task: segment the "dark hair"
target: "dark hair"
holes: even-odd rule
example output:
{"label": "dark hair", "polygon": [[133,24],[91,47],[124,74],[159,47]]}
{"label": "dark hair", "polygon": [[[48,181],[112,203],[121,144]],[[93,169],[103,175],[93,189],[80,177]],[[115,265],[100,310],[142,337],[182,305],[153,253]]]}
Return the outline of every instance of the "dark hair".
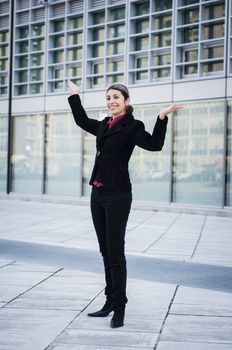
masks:
{"label": "dark hair", "polygon": [[[124,85],[122,84],[116,83],[114,84],[113,84],[108,88],[106,92],[107,92],[112,89],[117,90],[121,92],[125,99],[126,101],[129,97],[129,92],[128,88]],[[128,105],[126,111],[126,112],[131,113],[133,112],[133,107],[130,105]]]}

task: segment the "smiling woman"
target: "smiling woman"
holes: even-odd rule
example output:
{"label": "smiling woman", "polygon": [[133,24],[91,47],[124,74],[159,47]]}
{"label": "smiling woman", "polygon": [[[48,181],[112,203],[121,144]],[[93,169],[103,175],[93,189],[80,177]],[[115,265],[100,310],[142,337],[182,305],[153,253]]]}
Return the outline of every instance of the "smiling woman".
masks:
{"label": "smiling woman", "polygon": [[160,112],[155,124],[152,134],[147,132],[142,121],[134,119],[132,114],[133,108],[130,104],[129,92],[126,86],[121,84],[114,84],[109,87],[106,93],[106,104],[111,116],[101,121],[88,118],[79,98],[80,87],[69,81],[69,86],[72,94],[69,98],[69,102],[71,107],[76,124],[86,131],[96,136],[97,151],[94,165],[90,181],[90,185],[92,185],[91,202],[91,213],[98,241],[104,264],[106,285],[105,289],[106,301],[103,307],[98,311],[87,314],[92,317],[106,317],[110,312],[115,311],[110,324],[112,328],[122,327],[124,323],[125,307],[127,302],[126,287],[127,272],[125,254],[125,234],[132,201],[131,184],[128,169],[128,164],[131,156],[136,145],[146,150],[153,151],[161,151],[164,143],[168,119],[167,115],[183,107],[174,103]]}

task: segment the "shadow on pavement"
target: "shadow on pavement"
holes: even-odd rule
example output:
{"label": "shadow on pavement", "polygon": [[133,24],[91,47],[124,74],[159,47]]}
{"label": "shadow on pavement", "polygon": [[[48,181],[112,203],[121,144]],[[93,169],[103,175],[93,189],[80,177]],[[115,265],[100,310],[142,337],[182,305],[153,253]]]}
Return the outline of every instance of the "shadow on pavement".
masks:
{"label": "shadow on pavement", "polygon": [[[130,278],[160,282],[197,288],[203,288],[223,292],[232,293],[232,268],[225,266],[221,266],[163,259],[148,257],[134,256],[127,254],[128,276]],[[60,267],[70,269],[75,269],[97,273],[103,273],[103,266],[101,257],[99,252],[91,251],[80,249],[63,247],[41,244],[10,240],[0,239],[0,257],[29,263],[36,264]]]}

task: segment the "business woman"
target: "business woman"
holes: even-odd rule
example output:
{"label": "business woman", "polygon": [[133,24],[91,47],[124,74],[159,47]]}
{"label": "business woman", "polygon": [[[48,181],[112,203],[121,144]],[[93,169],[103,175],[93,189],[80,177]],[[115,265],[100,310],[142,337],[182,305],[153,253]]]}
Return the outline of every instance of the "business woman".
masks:
{"label": "business woman", "polygon": [[131,207],[132,197],[132,189],[128,169],[128,163],[135,145],[149,151],[161,151],[164,143],[168,119],[167,115],[181,108],[180,104],[174,103],[162,110],[157,118],[152,135],[147,132],[142,121],[133,118],[133,108],[130,104],[129,93],[127,87],[121,84],[113,84],[106,90],[106,105],[110,115],[101,121],[88,118],[79,98],[80,87],[69,80],[68,84],[72,94],[68,99],[76,124],[86,131],[96,136],[96,157],[91,177],[89,182],[92,187],[91,198],[91,214],[104,264],[106,286],[105,287],[106,302],[100,310],[87,315],[91,317],[105,317],[114,312],[110,324],[113,329],[124,325],[125,306],[128,300],[126,294],[127,269],[124,248],[126,227]]}

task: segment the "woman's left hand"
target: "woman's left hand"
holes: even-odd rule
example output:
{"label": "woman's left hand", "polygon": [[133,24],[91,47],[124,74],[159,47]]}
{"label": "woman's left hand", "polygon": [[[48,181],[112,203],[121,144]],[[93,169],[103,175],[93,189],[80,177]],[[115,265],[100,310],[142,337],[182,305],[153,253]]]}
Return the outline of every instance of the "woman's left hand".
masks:
{"label": "woman's left hand", "polygon": [[183,105],[177,103],[173,103],[171,104],[167,107],[162,110],[161,111],[159,115],[159,118],[162,120],[169,114],[174,112],[179,109],[182,109],[183,107]]}

